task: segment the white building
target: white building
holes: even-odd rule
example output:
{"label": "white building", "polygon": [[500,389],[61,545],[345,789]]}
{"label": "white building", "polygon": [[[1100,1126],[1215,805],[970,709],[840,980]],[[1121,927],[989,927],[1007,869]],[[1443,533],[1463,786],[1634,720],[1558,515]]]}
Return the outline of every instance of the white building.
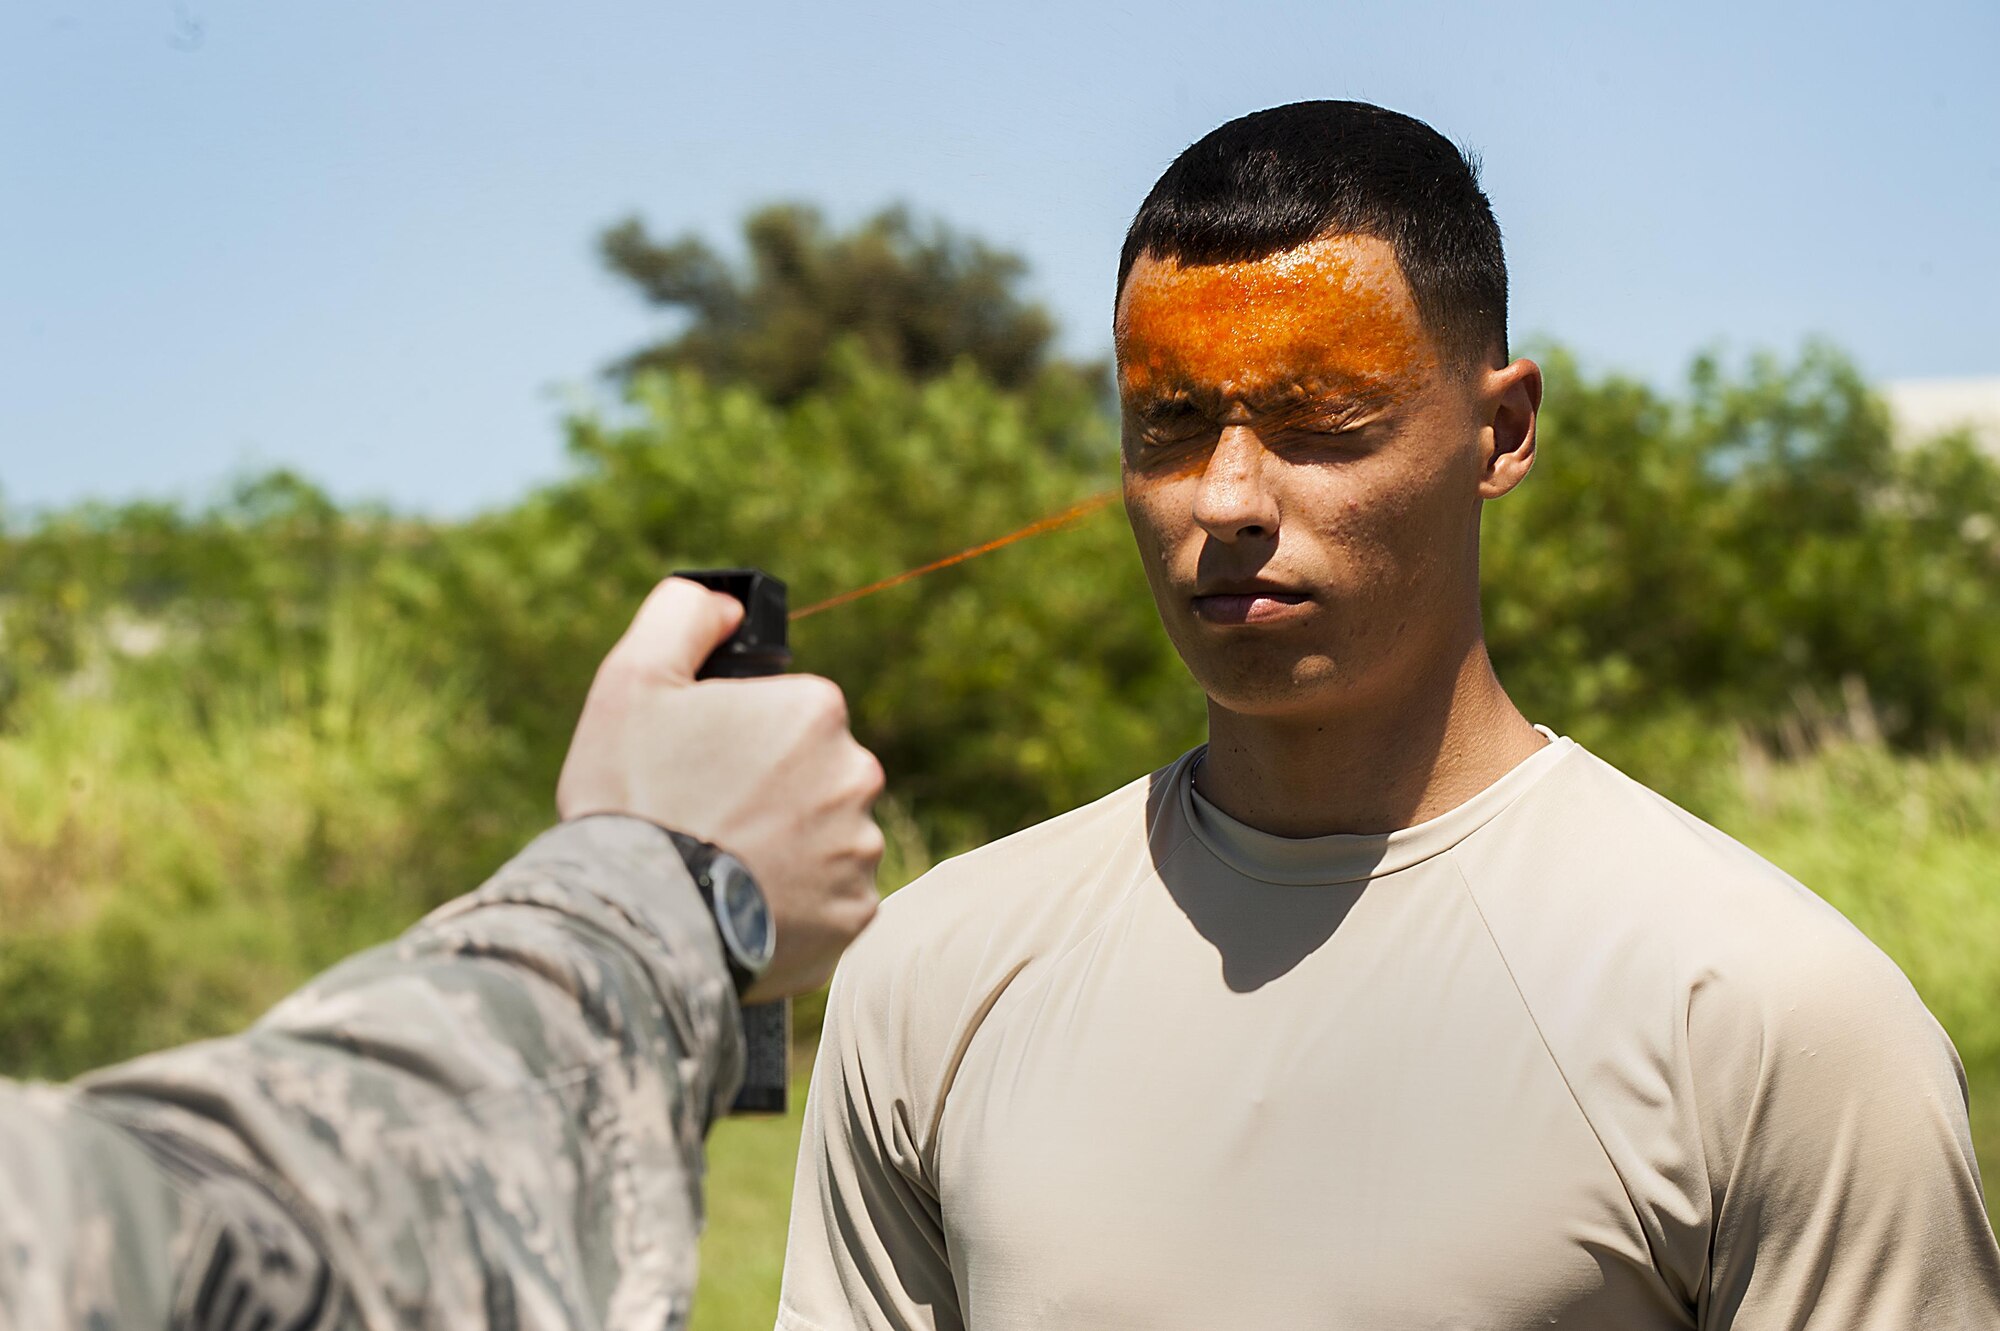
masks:
{"label": "white building", "polygon": [[1881,390],[1891,410],[1898,439],[1912,443],[1963,427],[1970,427],[1982,448],[2000,458],[2000,376],[1977,378],[1903,380],[1884,384]]}

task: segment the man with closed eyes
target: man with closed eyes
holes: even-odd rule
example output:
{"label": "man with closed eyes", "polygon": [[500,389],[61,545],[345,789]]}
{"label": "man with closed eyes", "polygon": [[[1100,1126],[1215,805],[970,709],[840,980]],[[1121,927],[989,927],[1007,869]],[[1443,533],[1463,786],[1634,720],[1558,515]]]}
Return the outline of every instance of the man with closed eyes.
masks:
{"label": "man with closed eyes", "polygon": [[1209,742],[1100,801],[951,861],[895,896],[836,973],[801,1152],[779,1326],[787,1331],[906,1329],[1533,1328],[1970,1328],[2000,1326],[2000,1256],[1983,1210],[1956,1053],[1896,967],[1835,912],[1767,862],[1518,712],[1489,665],[1479,613],[1479,512],[1523,481],[1534,458],[1541,372],[1506,352],[1506,276],[1498,226],[1466,160],[1429,126],[1370,105],[1325,101],[1276,108],[1222,126],[1179,157],[1139,209],[1121,255],[1115,322],[1126,508],[1164,627],[1208,700]]}

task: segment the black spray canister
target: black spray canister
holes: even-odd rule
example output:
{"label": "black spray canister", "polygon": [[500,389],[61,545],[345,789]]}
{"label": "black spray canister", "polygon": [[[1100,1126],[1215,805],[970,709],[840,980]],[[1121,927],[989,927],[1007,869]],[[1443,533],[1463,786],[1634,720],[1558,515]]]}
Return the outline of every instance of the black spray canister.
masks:
{"label": "black spray canister", "polygon": [[[735,597],[746,607],[743,621],[732,635],[708,657],[696,678],[750,678],[784,673],[791,661],[787,640],[788,611],[786,583],[757,569],[681,571],[674,574]],[[746,1064],[744,1082],[731,1108],[732,1113],[782,1113],[787,1112],[791,1023],[791,1000],[783,999],[740,1008],[746,1047]]]}

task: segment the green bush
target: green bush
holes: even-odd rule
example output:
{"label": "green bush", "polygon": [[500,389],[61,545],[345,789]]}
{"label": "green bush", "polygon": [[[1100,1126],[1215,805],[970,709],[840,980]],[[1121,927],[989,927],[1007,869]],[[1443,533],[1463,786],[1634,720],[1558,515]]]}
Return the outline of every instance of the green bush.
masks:
{"label": "green bush", "polygon": [[[1113,423],[1076,374],[1046,374],[1003,392],[970,367],[919,382],[871,363],[853,345],[831,357],[817,389],[784,405],[691,376],[639,378],[626,400],[571,421],[572,474],[509,508],[452,526],[339,509],[296,477],[265,478],[201,513],[154,505],[63,513],[0,538],[0,727],[30,682],[84,670],[120,632],[162,636],[155,672],[250,687],[280,660],[322,651],[335,603],[368,634],[401,644],[419,683],[460,684],[507,743],[489,779],[524,791],[548,788],[593,666],[651,583],[676,567],[755,563],[784,577],[798,606],[998,536],[1116,483]],[[1961,439],[1894,448],[1880,407],[1844,360],[1813,348],[1791,365],[1763,358],[1736,372],[1703,360],[1679,399],[1615,377],[1590,378],[1553,351],[1540,463],[1521,491],[1489,509],[1485,553],[1488,632],[1501,676],[1529,713],[1626,762],[1701,768],[1732,752],[1738,730],[1801,752],[1793,721],[1844,712],[1859,689],[1892,746],[1991,745],[2000,714],[2000,467]],[[935,845],[974,842],[1077,803],[1163,760],[1200,735],[1201,703],[1159,630],[1116,509],[797,625],[797,663],[847,687],[861,735],[884,755],[900,798]]]}

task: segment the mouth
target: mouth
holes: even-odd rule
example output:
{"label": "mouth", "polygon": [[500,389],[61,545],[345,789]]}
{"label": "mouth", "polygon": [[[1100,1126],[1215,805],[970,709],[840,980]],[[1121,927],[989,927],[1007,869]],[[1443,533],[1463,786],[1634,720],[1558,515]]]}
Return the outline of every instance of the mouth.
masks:
{"label": "mouth", "polygon": [[1278,623],[1294,619],[1309,611],[1312,601],[1310,594],[1272,584],[1251,582],[1238,584],[1220,584],[1197,594],[1191,599],[1191,607],[1196,617],[1208,623],[1220,625],[1245,625]]}

